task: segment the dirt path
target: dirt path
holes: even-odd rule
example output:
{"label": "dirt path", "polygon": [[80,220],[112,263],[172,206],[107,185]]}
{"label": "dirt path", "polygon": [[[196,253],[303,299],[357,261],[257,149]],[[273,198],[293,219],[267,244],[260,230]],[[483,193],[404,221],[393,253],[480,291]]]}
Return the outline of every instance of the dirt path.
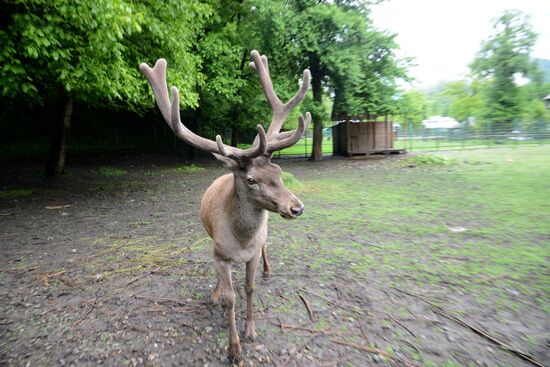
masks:
{"label": "dirt path", "polygon": [[[197,217],[201,194],[211,181],[226,171],[214,163],[196,163],[206,171],[185,173],[174,170],[179,164],[176,160],[151,156],[133,156],[91,163],[74,161],[69,175],[52,182],[39,176],[39,166],[32,163],[3,167],[2,188],[23,190],[0,200],[0,365],[15,366],[112,366],[226,366],[227,326],[223,309],[208,302],[215,279],[210,258],[210,245]],[[273,275],[268,279],[257,278],[256,309],[258,340],[243,344],[245,365],[308,366],[418,366],[429,365],[532,366],[444,314],[448,311],[463,316],[476,312],[474,323],[489,326],[502,339],[527,331],[540,336],[548,326],[547,315],[527,306],[527,322],[517,322],[511,314],[505,326],[491,318],[492,305],[480,306],[458,289],[441,283],[427,288],[417,283],[405,269],[388,273],[358,261],[334,261],[338,253],[326,252],[327,241],[351,242],[358,253],[370,253],[378,246],[353,229],[332,234],[328,218],[333,204],[314,199],[315,183],[330,174],[340,176],[387,175],[396,160],[330,161],[317,164],[302,162],[282,162],[283,169],[292,173],[299,179],[314,184],[301,194],[311,220],[287,222],[273,216],[269,246]],[[245,302],[243,265],[236,265],[234,270],[240,331],[244,329]],[[527,348],[540,360],[549,357],[548,348],[537,339],[534,346],[512,340],[512,347]],[[97,172],[102,165],[122,168],[127,172],[119,177],[104,177]]]}

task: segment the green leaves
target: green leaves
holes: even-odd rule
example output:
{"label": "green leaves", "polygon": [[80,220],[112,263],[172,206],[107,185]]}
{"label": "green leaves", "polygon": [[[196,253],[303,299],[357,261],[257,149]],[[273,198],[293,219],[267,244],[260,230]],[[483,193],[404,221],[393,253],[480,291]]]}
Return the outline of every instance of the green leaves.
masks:
{"label": "green leaves", "polygon": [[[168,58],[174,71],[168,77],[181,88],[182,106],[195,105],[198,96],[193,90],[204,80],[197,70],[199,59],[191,52],[191,48],[209,13],[209,7],[192,1],[145,1],[123,0],[119,1],[103,0],[77,2],[69,0],[22,0],[18,2],[22,7],[12,6],[11,23],[0,34],[3,46],[0,56],[0,63],[4,66],[0,74],[3,96],[24,95],[37,102],[45,100],[37,97],[42,94],[46,100],[55,98],[55,91],[61,88],[69,92],[77,99],[88,104],[98,104],[129,108],[138,111],[152,106],[149,89],[137,68],[140,62],[154,55]],[[24,8],[25,13],[17,13]]]}
{"label": "green leaves", "polygon": [[[322,88],[317,89],[326,96],[334,96],[334,110],[347,113],[382,112],[392,109],[391,97],[396,91],[395,78],[405,77],[405,69],[394,53],[396,46],[393,36],[371,28],[367,8],[353,1],[263,0],[246,0],[239,2],[216,0],[105,0],[85,1],[63,0],[17,0],[1,6],[8,12],[7,22],[0,32],[0,83],[0,93],[4,96],[20,98],[35,104],[52,104],[63,91],[82,104],[142,112],[156,108],[151,90],[138,68],[141,62],[153,64],[161,57],[168,60],[168,84],[178,86],[182,110],[200,107],[207,132],[232,127],[246,130],[260,122],[267,126],[271,111],[264,97],[256,75],[248,66],[250,50],[256,49],[269,56],[271,72],[276,90],[282,100],[288,100],[296,92],[303,69],[312,67],[311,56],[317,57]],[[327,104],[319,100],[310,106],[315,115],[328,120]],[[296,123],[297,110],[289,119],[286,128],[292,128]]]}
{"label": "green leaves", "polygon": [[482,43],[481,48],[470,67],[475,77],[490,81],[490,87],[487,94],[488,100],[487,116],[497,122],[508,126],[508,130],[513,128],[512,120],[520,113],[520,102],[518,98],[518,88],[513,77],[519,73],[525,75],[531,74],[533,69],[529,59],[529,55],[537,37],[530,24],[527,16],[519,11],[514,10],[505,12],[493,21],[493,28],[495,33]]}

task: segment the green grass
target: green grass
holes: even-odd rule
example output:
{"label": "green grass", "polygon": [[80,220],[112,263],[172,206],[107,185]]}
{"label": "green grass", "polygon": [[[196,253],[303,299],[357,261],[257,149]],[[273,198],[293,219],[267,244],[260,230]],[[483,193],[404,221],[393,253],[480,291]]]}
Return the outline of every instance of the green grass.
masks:
{"label": "green grass", "polygon": [[282,172],[281,177],[284,184],[287,188],[291,190],[295,190],[299,189],[303,187],[302,183],[292,174],[288,172]]}
{"label": "green grass", "polygon": [[188,174],[189,173],[204,172],[206,169],[202,167],[198,166],[194,164],[190,164],[192,165],[178,167],[173,170],[180,173]]}
{"label": "green grass", "polygon": [[419,165],[451,165],[459,163],[456,159],[452,159],[447,157],[435,155],[419,155],[404,159],[404,163],[408,164]]}
{"label": "green grass", "polygon": [[12,189],[10,190],[6,190],[0,191],[0,198],[15,198],[28,196],[32,195],[33,191],[32,189]]}
{"label": "green grass", "polygon": [[[371,290],[393,293],[392,288],[405,289],[428,298],[452,314],[495,331],[495,327],[479,315],[490,311],[492,320],[505,325],[511,322],[510,315],[548,314],[550,291],[550,145],[476,150],[461,150],[436,154],[425,154],[381,162],[353,161],[331,167],[335,170],[309,179],[301,178],[302,187],[295,192],[305,204],[306,211],[299,220],[290,224],[275,216],[271,217],[272,234],[270,252],[289,269],[306,264],[316,275],[315,284],[335,284],[334,274],[348,274],[347,283],[338,285],[344,294],[350,289],[353,295],[367,283]],[[421,365],[447,367],[458,366],[454,355],[435,358],[423,352],[423,341],[417,340],[420,353],[408,350]],[[404,299],[391,300],[383,296],[375,302],[396,317],[418,316]],[[522,350],[532,353],[544,347],[526,332],[518,342]],[[395,344],[399,337],[400,327],[381,320],[389,333],[397,333],[387,338]],[[422,333],[422,325],[412,323],[414,332]],[[515,335],[519,330],[512,328],[509,335]],[[326,318],[319,316],[318,322],[322,325]],[[335,293],[327,288],[327,298]],[[283,307],[276,312],[291,312]],[[459,294],[462,302],[455,302]]]}
{"label": "green grass", "polygon": [[[292,253],[311,259],[313,269],[329,271],[342,265],[358,274],[376,271],[389,276],[397,271],[410,276],[419,286],[426,287],[436,284],[453,284],[462,287],[479,299],[489,299],[502,307],[521,307],[513,298],[499,293],[505,293],[504,289],[515,289],[543,307],[545,298],[550,297],[550,275],[548,261],[550,250],[550,146],[525,147],[447,152],[443,155],[417,156],[369,170],[358,169],[350,174],[342,175],[335,174],[319,179],[302,181],[304,188],[300,190],[300,199],[306,204],[307,212],[299,222],[305,233],[313,233],[317,239],[318,246],[311,246],[291,236],[288,242],[294,242],[298,253]],[[479,286],[486,279],[494,279],[484,287]],[[415,162],[416,166],[410,169],[404,162]],[[459,226],[465,231],[452,232]]]}
{"label": "green grass", "polygon": [[[274,155],[277,156],[280,154],[282,156],[292,155],[299,156],[308,156],[311,154],[312,148],[313,139],[308,137],[300,140],[294,145],[290,147],[275,153]],[[331,155],[333,151],[333,146],[332,140],[328,140],[325,138],[323,138],[322,146],[322,150],[324,155]]]}
{"label": "green grass", "polygon": [[126,174],[126,171],[122,169],[110,167],[100,167],[98,171],[102,176],[109,177],[118,177],[122,176]]}

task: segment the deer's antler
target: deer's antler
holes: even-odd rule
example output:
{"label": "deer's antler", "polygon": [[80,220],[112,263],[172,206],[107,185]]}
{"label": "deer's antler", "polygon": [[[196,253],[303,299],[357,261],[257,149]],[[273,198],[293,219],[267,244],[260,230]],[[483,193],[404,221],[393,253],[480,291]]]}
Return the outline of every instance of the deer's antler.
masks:
{"label": "deer's antler", "polygon": [[171,89],[171,101],[169,100],[166,79],[166,71],[167,63],[165,59],[159,59],[152,68],[145,63],[140,64],[140,69],[146,77],[151,85],[158,106],[164,118],[177,137],[196,148],[233,159],[240,162],[254,158],[266,153],[267,149],[267,140],[266,133],[261,124],[257,126],[258,132],[259,144],[254,145],[252,148],[245,150],[240,149],[223,144],[221,137],[217,134],[215,142],[197,135],[187,128],[180,120],[179,91],[174,85]]}
{"label": "deer's antler", "polygon": [[[258,51],[254,50],[251,53],[252,61],[249,66],[257,71],[265,95],[272,109],[272,119],[267,132],[267,137],[268,143],[267,152],[271,153],[275,151],[283,149],[296,143],[303,135],[311,120],[311,115],[307,112],[305,121],[301,115],[298,119],[298,128],[288,132],[279,133],[284,122],[292,110],[304,99],[310,84],[310,73],[308,69],[304,69],[302,83],[297,93],[287,103],[282,103],[275,92],[269,71],[268,60],[265,55],[260,55]],[[256,146],[257,140],[260,138],[259,135],[254,144]]]}

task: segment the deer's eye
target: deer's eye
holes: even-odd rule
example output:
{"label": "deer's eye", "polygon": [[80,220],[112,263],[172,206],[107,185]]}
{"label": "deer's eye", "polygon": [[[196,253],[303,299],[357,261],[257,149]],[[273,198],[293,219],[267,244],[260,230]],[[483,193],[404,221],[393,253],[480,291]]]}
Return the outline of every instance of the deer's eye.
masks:
{"label": "deer's eye", "polygon": [[247,178],[247,182],[249,185],[253,185],[257,183],[257,182],[254,178],[250,177]]}

